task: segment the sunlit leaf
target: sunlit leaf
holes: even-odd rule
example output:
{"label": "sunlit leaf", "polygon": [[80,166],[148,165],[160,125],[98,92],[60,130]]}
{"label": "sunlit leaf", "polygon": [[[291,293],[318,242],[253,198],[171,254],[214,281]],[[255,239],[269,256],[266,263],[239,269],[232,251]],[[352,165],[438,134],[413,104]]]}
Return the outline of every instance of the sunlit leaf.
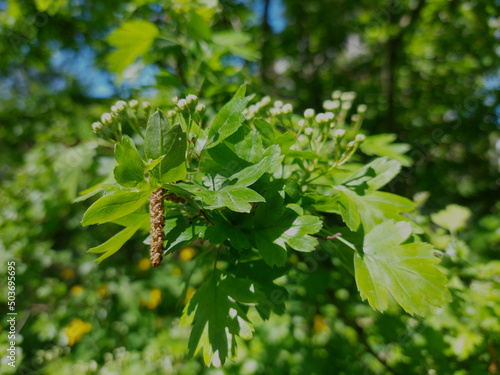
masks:
{"label": "sunlit leaf", "polygon": [[[194,295],[185,308],[180,323],[184,325],[194,324],[189,340],[189,355],[194,357],[202,348],[204,360],[207,365],[222,366],[227,358],[231,359],[236,357],[237,351],[236,336],[246,339],[251,338],[254,330],[246,315],[237,302],[248,303],[257,303],[265,297],[253,284],[249,279],[236,279],[229,276],[221,279],[219,275],[212,275],[207,281]],[[238,288],[235,288],[235,283],[238,283]]]}
{"label": "sunlit leaf", "polygon": [[451,300],[451,295],[446,287],[447,279],[434,265],[440,260],[433,255],[432,246],[425,243],[410,243],[404,244],[411,234],[411,224],[404,222],[385,221],[366,234],[362,245],[357,244],[354,259],[356,282],[362,298],[367,300],[373,308],[382,311],[387,310],[390,293],[403,309],[410,314],[424,315],[434,307],[440,307]]}
{"label": "sunlit leaf", "polygon": [[120,73],[129,65],[133,63],[138,56],[146,53],[151,46],[154,40],[159,34],[157,26],[151,22],[143,20],[132,20],[124,22],[121,26],[108,36],[108,43],[118,49],[110,53],[107,57],[110,71]]}

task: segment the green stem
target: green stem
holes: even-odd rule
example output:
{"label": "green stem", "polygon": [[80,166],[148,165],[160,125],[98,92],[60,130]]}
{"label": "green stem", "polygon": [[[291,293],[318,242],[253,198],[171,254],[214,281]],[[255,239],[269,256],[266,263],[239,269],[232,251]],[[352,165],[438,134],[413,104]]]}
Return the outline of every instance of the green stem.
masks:
{"label": "green stem", "polygon": [[349,154],[343,154],[342,158],[337,162],[335,163],[330,167],[323,173],[319,174],[319,175],[304,182],[304,184],[307,184],[317,179],[326,175],[332,170],[337,167],[341,166],[347,162],[354,154],[358,148],[359,144],[360,143],[356,142],[350,151]]}

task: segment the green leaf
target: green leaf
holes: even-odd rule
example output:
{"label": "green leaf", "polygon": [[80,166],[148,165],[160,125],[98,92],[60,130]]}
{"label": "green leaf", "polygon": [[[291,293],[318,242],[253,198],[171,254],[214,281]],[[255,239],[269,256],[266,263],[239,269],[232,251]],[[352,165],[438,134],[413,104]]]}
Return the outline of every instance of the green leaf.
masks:
{"label": "green leaf", "polygon": [[267,172],[275,171],[278,167],[282,159],[278,146],[272,146],[265,151],[261,156],[260,162],[243,169],[237,173],[229,177],[218,175],[212,176],[208,176],[211,190],[207,189],[205,186],[183,183],[178,184],[174,189],[182,189],[200,198],[206,204],[208,209],[214,209],[226,207],[235,212],[250,212],[251,208],[250,202],[263,202],[264,198],[253,190],[246,187],[254,183]]}
{"label": "green leaf", "polygon": [[144,145],[145,154],[148,159],[158,159],[164,157],[150,172],[163,183],[181,180],[185,180],[187,172],[185,161],[187,145],[186,139],[186,135],[179,124],[172,126],[168,119],[161,110],[157,110],[150,118],[146,129]]}
{"label": "green leaf", "polygon": [[246,278],[235,278],[228,275],[221,285],[225,293],[239,303],[244,304],[254,305],[264,300],[266,296],[261,290],[260,285],[256,282],[250,279]]}
{"label": "green leaf", "polygon": [[165,155],[170,147],[171,146],[167,143],[166,134],[171,130],[172,125],[168,119],[162,111],[158,109],[157,111],[153,113],[149,119],[146,130],[144,142],[144,149],[146,158],[155,160]]}
{"label": "green leaf", "polygon": [[[35,0],[35,4],[38,11],[39,12],[46,12],[48,15],[53,16],[59,12],[59,10],[67,6],[67,0]],[[11,6],[11,4],[8,5]]]}
{"label": "green leaf", "polygon": [[251,208],[250,202],[264,202],[265,200],[263,197],[252,189],[240,186],[229,186],[218,191],[206,191],[202,197],[205,204],[207,204],[209,209],[214,209],[226,207],[235,212],[250,212]]}
{"label": "green leaf", "polygon": [[260,55],[257,50],[253,46],[248,44],[251,40],[250,35],[245,33],[232,31],[222,31],[213,34],[212,41],[216,44],[222,47],[227,51],[237,56],[239,56],[247,60],[252,61],[258,59]]}
{"label": "green leaf", "polygon": [[385,157],[376,159],[345,178],[342,182],[343,185],[350,187],[355,187],[364,189],[377,190],[381,188],[391,181],[401,170],[401,164],[395,160],[390,160]]}
{"label": "green leaf", "polygon": [[410,150],[410,145],[403,143],[391,143],[396,140],[397,136],[396,134],[380,134],[372,136],[368,136],[360,146],[362,152],[368,155],[385,156],[391,159],[396,160],[406,167],[407,167],[412,165],[412,159],[404,154]]}
{"label": "green leaf", "polygon": [[209,149],[215,146],[237,131],[245,119],[245,117],[242,113],[246,106],[248,101],[244,96],[244,89],[240,88],[233,99],[226,104],[218,113],[213,122],[208,134],[209,138],[205,146],[205,149]]}
{"label": "green leaf", "polygon": [[105,185],[110,183],[113,182],[113,179],[110,175],[107,179],[102,182],[95,185],[80,192],[78,197],[73,200],[73,203],[75,203],[83,201],[105,190]]}
{"label": "green leaf", "polygon": [[[253,130],[248,134],[240,141],[234,144],[234,149],[237,155],[241,158],[251,163],[255,163],[261,160],[264,149],[262,141],[260,135],[257,130]],[[230,137],[228,140],[229,141],[233,140]]]}
{"label": "green leaf", "polygon": [[[212,275],[208,280],[194,295],[185,308],[181,320],[181,325],[194,324],[189,340],[189,355],[194,357],[202,348],[204,360],[207,365],[222,366],[227,358],[232,359],[236,357],[237,353],[236,336],[246,339],[252,338],[253,328],[246,315],[237,302],[241,296],[240,292],[233,294],[234,290],[231,285],[236,279],[229,276],[221,280],[220,276]],[[247,293],[254,294],[258,297],[258,292],[252,292],[249,287]],[[249,296],[245,294],[244,298],[246,301]]]}
{"label": "green leaf", "polygon": [[454,204],[449,205],[443,210],[431,215],[431,220],[436,224],[443,228],[447,229],[452,233],[456,233],[456,232],[464,229],[471,215],[471,212],[468,208]]}
{"label": "green leaf", "polygon": [[146,170],[148,171],[153,169],[164,159],[165,155],[164,155],[160,157],[160,158],[149,161],[149,162],[144,164]]}
{"label": "green leaf", "polygon": [[158,86],[167,87],[172,87],[177,88],[182,86],[182,84],[178,77],[175,75],[166,70],[162,70],[161,72],[156,75],[156,81]]}
{"label": "green leaf", "polygon": [[431,244],[417,243],[402,244],[411,236],[411,227],[409,223],[389,220],[375,227],[365,236],[363,246],[357,246],[354,258],[355,272],[355,279],[362,298],[367,299],[371,306],[381,312],[388,308],[389,293],[393,296],[400,306],[411,315],[416,314],[423,315],[430,310],[432,306],[440,307],[451,300],[451,295],[446,287],[447,279],[434,265],[440,261],[433,255]]}
{"label": "green leaf", "polygon": [[242,46],[233,45],[228,47],[228,51],[234,55],[238,56],[246,60],[251,61],[255,61],[259,59],[261,55],[259,51],[253,46],[252,45]]}
{"label": "green leaf", "polygon": [[167,133],[165,139],[170,148],[168,148],[164,159],[160,162],[161,174],[161,179],[162,183],[184,180],[187,176],[186,161],[186,151],[187,147],[186,134],[182,129],[180,125],[176,123]]}
{"label": "green leaf", "polygon": [[251,249],[251,243],[247,235],[240,229],[241,225],[237,226],[230,222],[222,218],[215,216],[211,220],[213,225],[208,227],[205,232],[204,239],[209,241],[214,244],[220,244],[227,240],[235,248],[239,250]]}
{"label": "green leaf", "polygon": [[[266,173],[274,173],[278,169],[283,158],[280,154],[279,146],[275,145],[270,147],[264,151],[259,153],[258,158],[255,158],[255,164],[252,165],[245,160],[241,159],[230,150],[224,142],[210,150],[209,154],[213,159],[217,159],[217,163],[221,164],[224,159],[226,164],[221,168],[220,166],[205,162],[203,168],[207,174],[205,175],[204,180],[205,185],[211,190],[219,190],[223,187],[230,185],[239,186],[248,186],[254,183]],[[245,156],[242,152],[241,156]],[[217,152],[211,152],[217,150]]]}
{"label": "green leaf", "polygon": [[313,151],[305,150],[293,150],[289,149],[284,153],[287,157],[291,157],[300,159],[311,160],[315,160],[320,158],[319,154]]}
{"label": "green leaf", "polygon": [[217,44],[225,46],[246,44],[252,40],[250,35],[246,33],[234,31],[220,31],[213,34],[212,41]]}
{"label": "green leaf", "polygon": [[247,85],[245,84],[244,84],[240,86],[235,94],[234,93],[233,99],[236,98],[245,98]]}
{"label": "green leaf", "polygon": [[285,193],[285,202],[288,203],[296,203],[299,201],[303,194],[301,188],[295,178],[290,178],[286,181],[284,189]]}
{"label": "green leaf", "polygon": [[359,195],[355,192],[345,187],[340,187],[336,189],[339,194],[338,203],[339,201],[339,210],[343,220],[351,230],[356,231],[361,223],[365,232],[367,232],[377,225],[388,219],[393,219],[399,221],[408,221],[408,219],[400,215],[401,212],[408,212],[414,210],[414,204],[409,200],[394,194],[384,192],[372,191],[368,191],[363,195]]}
{"label": "green leaf", "polygon": [[209,190],[203,186],[199,185],[184,183],[180,183],[168,188],[172,191],[183,194],[190,193],[201,199],[208,209],[214,209],[226,207],[236,212],[250,212],[252,206],[248,202],[263,202],[264,198],[252,189],[241,186],[228,186],[217,191]]}
{"label": "green leaf", "polygon": [[270,124],[265,120],[261,118],[256,118],[253,123],[256,129],[262,136],[265,142],[266,140],[267,144],[269,144],[273,142],[275,138],[275,134],[274,129],[271,124]]}
{"label": "green leaf", "polygon": [[95,260],[100,263],[104,260],[112,255],[118,251],[139,229],[149,222],[149,215],[144,217],[143,217],[132,226],[126,228],[120,232],[104,243],[96,247],[92,248],[87,252],[92,253],[105,253]]}
{"label": "green leaf", "polygon": [[114,169],[114,176],[116,181],[123,186],[136,186],[136,184],[144,181],[144,175],[145,169],[144,164],[135,147],[133,140],[129,136],[124,135],[119,143],[115,144],[115,158],[119,164]]}
{"label": "green leaf", "polygon": [[190,31],[191,35],[199,39],[205,40],[207,41],[211,39],[211,30],[209,26],[205,20],[192,8],[189,12],[190,18],[187,25]]}
{"label": "green leaf", "polygon": [[84,226],[95,224],[100,224],[112,221],[129,214],[140,208],[148,199],[150,192],[149,190],[141,192],[129,192],[119,193],[102,197],[93,204],[89,208],[85,213],[81,223]]}
{"label": "green leaf", "polygon": [[250,166],[244,169],[228,178],[230,181],[237,180],[233,185],[243,186],[247,186],[251,185],[255,182],[267,172],[276,170],[283,157],[280,156],[280,147],[275,145],[266,150],[260,157],[260,161],[256,164]]}
{"label": "green leaf", "polygon": [[158,28],[152,22],[141,20],[133,20],[129,21],[125,21],[121,26],[108,36],[109,44],[118,48],[107,56],[110,71],[120,73],[129,65],[134,62],[137,56],[145,54],[151,46],[154,40],[159,34]]}
{"label": "green leaf", "polygon": [[238,278],[249,278],[258,285],[258,289],[265,294],[265,299],[259,302],[256,308],[263,319],[269,319],[271,312],[282,315],[286,310],[285,302],[288,297],[288,291],[282,286],[276,285],[273,281],[288,273],[290,267],[285,267],[279,268],[275,267],[271,267],[262,260],[251,260],[253,261],[240,262],[229,270]]}
{"label": "green leaf", "polygon": [[164,228],[166,244],[165,248],[165,252],[168,253],[172,252],[181,247],[191,243],[198,238],[201,238],[207,228],[207,221],[199,217],[194,218],[190,220],[184,215],[177,215],[173,217],[167,217],[165,221],[165,226]]}
{"label": "green leaf", "polygon": [[305,205],[309,204],[316,210],[320,212],[333,213],[340,214],[340,207],[338,202],[340,198],[340,194],[338,189],[333,190],[334,195],[329,195],[313,193],[305,193],[303,201]]}
{"label": "green leaf", "polygon": [[[353,192],[348,189],[338,189],[339,195],[339,209],[343,220],[352,231],[356,231],[358,229],[361,222],[359,210],[357,201],[360,200],[359,196]],[[371,218],[371,216],[367,216],[367,223]],[[362,205],[361,201],[359,204]]]}
{"label": "green leaf", "polygon": [[322,222],[318,217],[311,215],[304,215],[301,207],[292,203],[284,207],[282,195],[278,192],[274,192],[266,196],[266,203],[260,204],[256,211],[255,218],[255,228],[252,232],[255,245],[263,259],[270,266],[282,266],[286,263],[287,257],[287,245],[295,250],[303,252],[309,252],[314,250],[318,244],[317,239],[309,235],[318,232],[322,227]]}
{"label": "green leaf", "polygon": [[145,230],[143,231],[149,232],[149,225],[150,215],[148,210],[144,209],[142,213],[141,210],[139,210],[127,215],[112,221],[114,223],[126,227],[130,227],[134,226],[138,223],[142,223],[142,227],[140,229]]}
{"label": "green leaf", "polygon": [[296,143],[296,135],[290,132],[286,132],[274,138],[274,143],[280,146],[281,151],[283,155],[286,155],[290,148],[290,147]]}

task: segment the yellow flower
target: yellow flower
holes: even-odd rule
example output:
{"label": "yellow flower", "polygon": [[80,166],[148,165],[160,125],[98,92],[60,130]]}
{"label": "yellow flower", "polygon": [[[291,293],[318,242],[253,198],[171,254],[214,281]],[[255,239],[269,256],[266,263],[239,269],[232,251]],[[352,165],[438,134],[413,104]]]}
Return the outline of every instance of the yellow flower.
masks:
{"label": "yellow flower", "polygon": [[161,291],[158,289],[152,289],[150,293],[150,298],[146,305],[149,310],[155,309],[160,303],[161,301]]}
{"label": "yellow flower", "polygon": [[313,331],[316,333],[318,333],[326,331],[328,328],[326,324],[323,316],[319,314],[317,314],[314,316],[313,325]]}
{"label": "yellow flower", "polygon": [[70,290],[70,294],[75,297],[76,297],[80,296],[83,292],[83,287],[80,285],[74,285]]}
{"label": "yellow flower", "polygon": [[148,258],[143,258],[139,261],[138,266],[139,270],[143,271],[147,271],[150,267],[150,259]]}
{"label": "yellow flower", "polygon": [[64,268],[61,272],[61,277],[66,280],[67,280],[74,276],[74,271],[72,269],[68,268]]}
{"label": "yellow flower", "polygon": [[104,285],[102,285],[98,287],[96,291],[100,297],[100,298],[104,298],[107,295],[108,291],[106,286]]}
{"label": "yellow flower", "polygon": [[90,332],[92,325],[79,319],[73,319],[70,323],[65,329],[65,332],[68,339],[68,345],[71,346],[80,341],[84,334]]}
{"label": "yellow flower", "polygon": [[172,275],[175,276],[180,276],[182,272],[180,268],[176,267],[172,270]]}
{"label": "yellow flower", "polygon": [[186,247],[180,251],[180,259],[184,261],[188,261],[192,259],[195,255],[196,254],[196,250],[194,248],[190,247]]}
{"label": "yellow flower", "polygon": [[188,287],[184,301],[185,306],[191,299],[195,293],[197,291],[194,288],[190,287]]}

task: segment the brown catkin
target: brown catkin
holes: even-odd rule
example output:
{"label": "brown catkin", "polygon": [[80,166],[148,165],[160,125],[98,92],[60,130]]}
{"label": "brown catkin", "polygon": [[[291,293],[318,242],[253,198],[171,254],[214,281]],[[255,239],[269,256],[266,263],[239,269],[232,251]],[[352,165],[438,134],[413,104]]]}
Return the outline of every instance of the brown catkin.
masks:
{"label": "brown catkin", "polygon": [[165,220],[164,213],[163,196],[165,193],[165,189],[159,188],[152,192],[149,199],[150,201],[150,231],[151,236],[150,251],[150,260],[153,267],[158,267],[161,262],[164,249],[164,228]]}

